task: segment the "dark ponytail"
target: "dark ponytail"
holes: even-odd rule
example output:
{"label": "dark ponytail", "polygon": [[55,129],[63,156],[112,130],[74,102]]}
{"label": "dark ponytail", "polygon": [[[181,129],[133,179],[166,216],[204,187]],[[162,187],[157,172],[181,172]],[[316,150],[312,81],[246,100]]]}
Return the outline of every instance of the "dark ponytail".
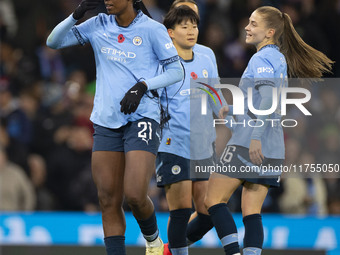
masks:
{"label": "dark ponytail", "polygon": [[133,0],[133,6],[137,11],[140,10],[146,15],[151,18],[152,18],[150,14],[144,4],[142,0]]}

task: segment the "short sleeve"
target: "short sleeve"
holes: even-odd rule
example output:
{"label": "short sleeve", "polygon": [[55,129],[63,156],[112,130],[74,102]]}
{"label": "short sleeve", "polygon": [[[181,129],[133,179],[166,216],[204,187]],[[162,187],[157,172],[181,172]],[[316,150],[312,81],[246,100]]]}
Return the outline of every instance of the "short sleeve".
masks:
{"label": "short sleeve", "polygon": [[73,25],[72,30],[80,44],[83,45],[89,42],[91,35],[92,32],[95,31],[95,25],[96,21],[98,18],[98,16],[94,17],[90,18],[92,19],[87,20],[79,25],[74,26]]}
{"label": "short sleeve", "polygon": [[171,63],[175,61],[179,60],[179,57],[176,49],[172,42],[171,38],[170,37],[167,32],[166,28],[161,24],[157,24],[157,26],[152,27],[155,29],[151,29],[150,38],[151,43],[152,41],[152,46],[153,50],[161,64],[163,65]]}
{"label": "short sleeve", "polygon": [[254,75],[255,90],[256,89],[260,88],[259,87],[264,85],[271,86],[275,87],[275,79],[274,81],[275,75],[274,76],[275,71],[274,68],[270,60],[267,58],[261,56],[257,56],[252,59],[251,68]]}

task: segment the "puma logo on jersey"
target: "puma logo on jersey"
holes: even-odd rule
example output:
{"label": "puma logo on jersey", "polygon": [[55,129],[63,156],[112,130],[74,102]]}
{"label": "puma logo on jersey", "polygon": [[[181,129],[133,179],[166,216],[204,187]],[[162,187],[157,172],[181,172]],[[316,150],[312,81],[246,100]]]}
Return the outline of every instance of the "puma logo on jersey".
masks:
{"label": "puma logo on jersey", "polygon": [[149,145],[149,140],[151,139],[142,138],[142,140],[146,142],[147,145]]}

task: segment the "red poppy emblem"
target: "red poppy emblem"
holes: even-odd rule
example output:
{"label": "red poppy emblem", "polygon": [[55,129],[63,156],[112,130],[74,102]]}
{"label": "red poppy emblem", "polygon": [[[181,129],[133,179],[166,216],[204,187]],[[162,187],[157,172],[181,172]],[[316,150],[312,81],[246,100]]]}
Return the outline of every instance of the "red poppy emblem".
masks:
{"label": "red poppy emblem", "polygon": [[197,74],[195,72],[191,72],[191,77],[195,80],[198,78]]}
{"label": "red poppy emblem", "polygon": [[123,35],[124,34],[119,34],[118,37],[118,41],[119,43],[123,43],[125,39]]}

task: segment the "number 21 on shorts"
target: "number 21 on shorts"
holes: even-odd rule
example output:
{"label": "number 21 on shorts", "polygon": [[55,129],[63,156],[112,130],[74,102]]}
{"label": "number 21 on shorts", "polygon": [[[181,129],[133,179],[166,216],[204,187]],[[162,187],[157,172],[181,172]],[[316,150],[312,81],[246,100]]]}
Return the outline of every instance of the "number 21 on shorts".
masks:
{"label": "number 21 on shorts", "polygon": [[142,128],[141,131],[138,132],[138,137],[140,138],[148,144],[149,141],[152,140],[152,123],[150,122],[146,122],[142,121],[144,122],[139,122],[138,125],[139,128]]}

